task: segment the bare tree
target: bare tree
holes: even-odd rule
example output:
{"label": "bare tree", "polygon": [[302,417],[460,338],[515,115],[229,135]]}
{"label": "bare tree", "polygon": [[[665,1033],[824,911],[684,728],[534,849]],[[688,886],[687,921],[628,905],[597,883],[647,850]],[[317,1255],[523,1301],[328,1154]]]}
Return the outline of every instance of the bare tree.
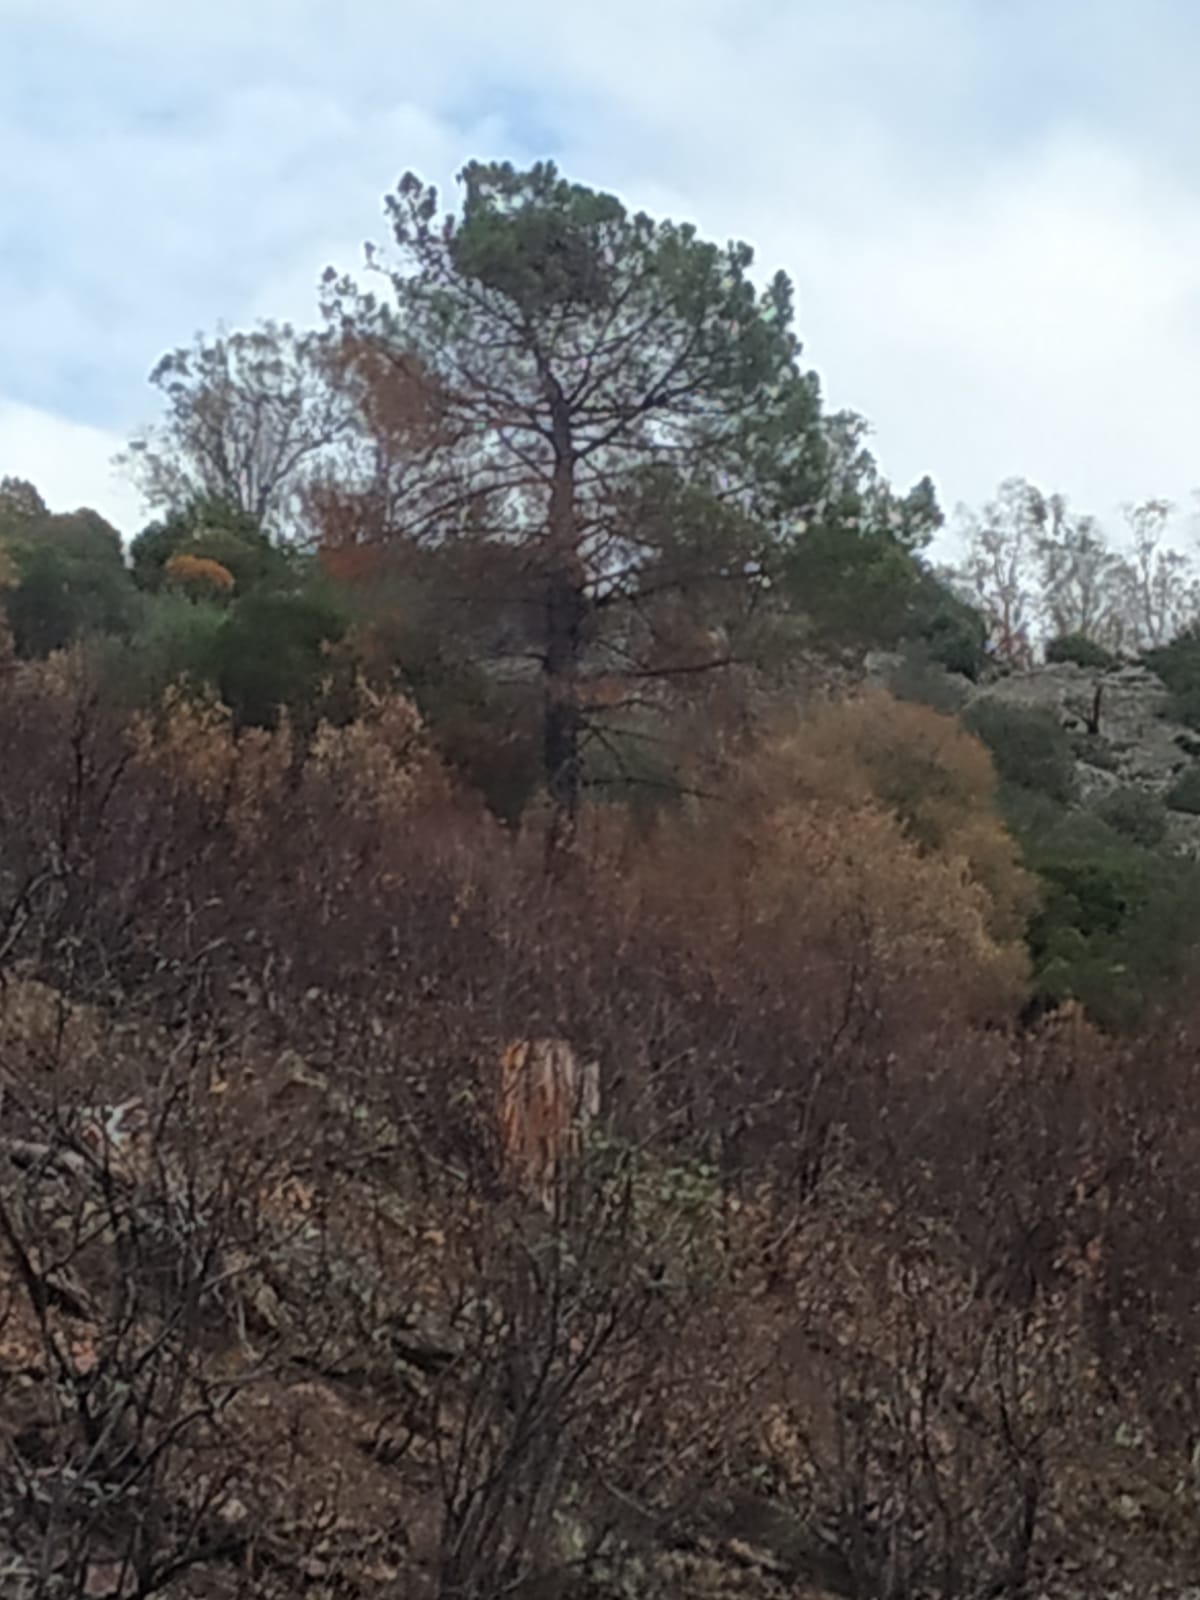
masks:
{"label": "bare tree", "polygon": [[1039,546],[1051,514],[1046,496],[1023,479],[1011,478],[1001,484],[996,497],[977,514],[962,506],[958,513],[959,526],[967,541],[967,555],[956,574],[967,598],[981,610],[989,622],[996,651],[1001,659],[1014,664],[1031,661],[1034,633],[1041,619],[1041,599],[1037,583]]}
{"label": "bare tree", "polygon": [[351,415],[330,367],[329,340],[321,333],[296,331],[289,325],[267,321],[251,332],[220,332],[210,340],[198,335],[191,348],[179,348],[162,357],[149,378],[166,403],[166,420],[138,435],[116,461],[130,474],[154,510],[170,510],[204,496],[222,499],[277,533],[290,530],[298,514],[300,490],[350,427]]}
{"label": "bare tree", "polygon": [[[243,1343],[240,1360],[222,1360],[219,1351],[247,1329],[244,1293],[264,1242],[255,1200],[270,1167],[226,1137],[215,1141],[185,1040],[179,1061],[166,1063],[150,1108],[131,1126],[131,1104],[87,1106],[80,1096],[87,1070],[64,1058],[55,1071],[10,1096],[0,1154],[0,1268],[7,1286],[5,1334],[46,1381],[32,1393],[7,1392],[8,1425],[0,1439],[0,1527],[29,1600],[77,1600],[100,1594],[147,1600],[194,1567],[237,1562],[244,1555],[256,1493],[254,1454],[237,1416],[239,1398],[271,1369]],[[115,1034],[96,1041],[113,1062]]]}
{"label": "bare tree", "polygon": [[1185,553],[1164,543],[1175,508],[1171,502],[1161,499],[1151,499],[1122,508],[1132,541],[1131,556],[1125,564],[1126,606],[1130,624],[1140,647],[1159,647],[1167,642],[1200,613],[1200,585],[1193,562]]}
{"label": "bare tree", "polygon": [[1054,636],[1081,635],[1110,650],[1118,650],[1130,639],[1131,629],[1127,611],[1127,564],[1109,544],[1095,517],[1070,513],[1064,496],[1053,495],[1048,502],[1049,525],[1037,546],[1043,607]]}

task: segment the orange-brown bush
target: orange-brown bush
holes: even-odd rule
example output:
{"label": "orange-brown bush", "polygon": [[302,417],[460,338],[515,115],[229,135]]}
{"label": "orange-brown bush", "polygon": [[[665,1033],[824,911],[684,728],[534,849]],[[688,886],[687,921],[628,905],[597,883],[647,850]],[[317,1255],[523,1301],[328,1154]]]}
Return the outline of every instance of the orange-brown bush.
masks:
{"label": "orange-brown bush", "polygon": [[164,576],[168,583],[194,593],[224,596],[230,594],[235,586],[235,578],[227,567],[214,559],[181,552],[171,557],[165,565]]}
{"label": "orange-brown bush", "polygon": [[874,689],[825,706],[775,736],[772,753],[775,783],[788,784],[797,794],[853,805],[874,799],[898,819],[906,835],[924,855],[956,863],[968,881],[986,891],[983,907],[988,934],[1007,945],[1018,941],[1035,903],[1034,881],[1021,867],[1018,847],[1005,828],[996,806],[996,775],[987,749],[953,717]]}
{"label": "orange-brown bush", "polygon": [[[687,1037],[657,1077],[660,1094],[669,1078],[678,1086],[670,1114],[693,1127],[734,1170],[764,1160],[769,1145],[803,1185],[812,1180],[832,1132],[850,1116],[868,1125],[891,1080],[923,1079],[933,1053],[952,1048],[978,1025],[1011,1017],[1023,993],[1026,956],[1016,936],[1016,905],[1028,889],[1011,844],[990,809],[990,767],[974,740],[955,741],[940,720],[909,733],[916,758],[948,769],[947,795],[921,841],[878,791],[863,712],[851,707],[843,729],[833,709],[808,725],[736,751],[704,776],[709,798],[689,802],[636,835],[611,817],[596,820],[592,844],[593,895],[619,908],[632,971],[656,970],[660,990],[686,997]],[[982,839],[1003,867],[994,892],[973,869],[987,857]]]}

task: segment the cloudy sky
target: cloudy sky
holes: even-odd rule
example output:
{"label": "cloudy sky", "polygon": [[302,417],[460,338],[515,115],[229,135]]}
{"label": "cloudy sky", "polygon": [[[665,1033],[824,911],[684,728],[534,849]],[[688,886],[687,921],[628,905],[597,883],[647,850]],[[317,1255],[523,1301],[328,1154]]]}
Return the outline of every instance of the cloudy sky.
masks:
{"label": "cloudy sky", "polygon": [[1099,514],[1152,494],[1185,500],[1200,482],[1200,98],[1195,92],[1200,10],[1185,0],[737,0],[444,0],[427,6],[399,0],[183,0],[0,0],[0,470],[32,478],[56,509],[91,503],[129,532],[141,519],[136,497],[110,474],[110,455],[156,408],[145,377],[159,354],[199,332],[269,316],[311,321],[321,269],[358,266],[365,240],[385,238],[380,201],[407,167],[438,182],[452,202],[454,174],[469,157],[555,158],[567,173],[659,214],[692,219],[710,236],[749,239],[765,272],[783,266],[797,282],[800,334],[831,400],[870,417],[884,470],[902,484],[930,471],[947,503],[983,500],[1002,477],[1019,473]]}

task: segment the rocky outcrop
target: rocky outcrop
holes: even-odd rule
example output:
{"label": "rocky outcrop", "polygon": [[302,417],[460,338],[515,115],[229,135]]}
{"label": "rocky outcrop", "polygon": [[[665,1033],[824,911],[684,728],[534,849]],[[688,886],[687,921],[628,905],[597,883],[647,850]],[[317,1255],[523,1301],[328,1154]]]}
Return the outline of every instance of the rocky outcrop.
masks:
{"label": "rocky outcrop", "polygon": [[1045,665],[999,677],[976,688],[971,699],[996,699],[1009,704],[1054,712],[1065,729],[1077,737],[1077,754],[1081,779],[1106,791],[1123,782],[1134,782],[1155,793],[1164,793],[1200,754],[1200,737],[1168,719],[1169,693],[1161,680],[1147,668],[1133,664],[1101,672],[1065,663]]}
{"label": "rocky outcrop", "polygon": [[[1119,790],[1131,786],[1166,802],[1181,776],[1200,765],[1200,735],[1170,717],[1170,694],[1162,680],[1149,668],[1133,662],[1105,670],[1086,668],[1068,662],[998,673],[976,685],[940,672],[934,698],[946,709],[953,705],[963,712],[974,702],[992,700],[1011,706],[1052,714],[1071,738],[1075,764],[1076,804],[1094,809]],[[1200,816],[1168,809],[1166,844],[1179,852],[1200,857]],[[880,653],[867,658],[866,677],[904,694],[902,658]]]}
{"label": "rocky outcrop", "polygon": [[[988,699],[1053,713],[1073,740],[1078,804],[1092,808],[1126,785],[1165,801],[1181,776],[1200,762],[1200,735],[1169,717],[1169,692],[1158,675],[1140,664],[1127,664],[1103,671],[1057,662],[1003,675],[974,689],[968,700]],[[1182,853],[1200,856],[1200,817],[1172,810],[1168,814],[1167,844]]]}

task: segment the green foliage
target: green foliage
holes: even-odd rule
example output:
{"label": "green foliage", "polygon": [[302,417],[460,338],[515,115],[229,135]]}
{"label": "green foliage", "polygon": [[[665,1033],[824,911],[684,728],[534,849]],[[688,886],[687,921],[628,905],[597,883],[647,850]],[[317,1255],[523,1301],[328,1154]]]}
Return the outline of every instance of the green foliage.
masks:
{"label": "green foliage", "polygon": [[481,796],[495,816],[515,824],[538,788],[541,771],[537,696],[525,686],[500,683],[469,662],[433,653],[424,655],[402,645],[400,679],[414,701],[444,762]]}
{"label": "green foliage", "polygon": [[48,507],[37,489],[31,482],[12,476],[0,477],[0,537],[50,516]]}
{"label": "green foliage", "polygon": [[918,608],[919,620],[915,636],[927,643],[931,659],[949,671],[972,681],[977,681],[987,663],[987,626],[981,614],[956,596],[929,575],[926,584],[924,605]]}
{"label": "green foliage", "polygon": [[456,272],[509,300],[531,318],[565,307],[594,313],[611,303],[615,268],[605,260],[601,241],[619,235],[627,219],[623,205],[615,198],[560,179],[552,163],[539,163],[526,175],[506,163],[496,166],[473,162],[461,174],[465,189],[462,222],[451,243],[450,256]]}
{"label": "green foliage", "polygon": [[252,516],[215,497],[202,497],[146,527],[130,544],[130,560],[134,579],[140,588],[152,593],[162,587],[166,565],[176,556],[184,554],[217,562],[231,573],[239,593],[282,576],[287,566],[286,556],[273,546]]}
{"label": "green foliage", "polygon": [[1107,670],[1117,665],[1117,656],[1093,639],[1081,633],[1059,635],[1048,643],[1045,650],[1045,658],[1048,663],[1073,663],[1086,668]]}
{"label": "green foliage", "polygon": [[906,495],[899,497],[889,494],[886,519],[897,540],[910,550],[921,549],[928,545],[936,532],[944,526],[945,518],[937,499],[936,489],[931,478],[925,475]]}
{"label": "green foliage", "polygon": [[1166,833],[1167,823],[1166,808],[1161,800],[1136,785],[1124,785],[1106,797],[1096,808],[1098,816],[1116,832],[1138,844],[1151,848],[1161,843]]}
{"label": "green foliage", "polygon": [[1146,665],[1160,676],[1170,691],[1169,716],[1191,728],[1200,731],[1200,626],[1193,625],[1180,633],[1166,645],[1148,652],[1144,659]]}
{"label": "green foliage", "polygon": [[1076,997],[1102,1026],[1122,1028],[1137,1024],[1148,1007],[1196,969],[1200,932],[1200,869],[1134,842],[1095,817],[1073,812],[1039,833],[1025,835],[1026,860],[1043,880],[1043,905],[1030,926],[1029,943],[1035,966],[1035,993],[1053,1003]]}
{"label": "green foliage", "polygon": [[[540,419],[555,391],[547,376],[569,395],[570,425],[581,468],[577,491],[586,501],[603,500],[624,481],[628,468],[679,457],[682,446],[715,486],[722,474],[745,484],[745,509],[765,503],[813,504],[829,457],[816,379],[798,368],[791,283],[781,272],[758,295],[749,277],[754,252],[742,242],[723,247],[699,239],[695,227],[629,213],[619,199],[567,181],[549,161],[519,172],[508,163],[471,163],[461,172],[462,216],[437,222],[438,193],[409,172],[387,204],[402,263],[390,276],[398,309],[394,314],[328,273],[329,311],[400,345],[432,374],[455,386],[454,405],[470,404],[473,417],[494,436],[502,460],[516,449],[545,451]],[[504,396],[527,397],[539,422],[527,428]],[[490,397],[473,396],[463,387],[468,373],[491,382]],[[469,445],[480,469],[477,435]]]}
{"label": "green foliage", "polygon": [[885,535],[888,541],[913,554],[926,546],[945,521],[932,480],[926,475],[906,495],[899,496],[881,475],[867,443],[871,430],[865,419],[852,412],[844,411],[824,417],[822,428],[825,452],[824,489],[817,505],[800,507],[805,529],[826,526],[864,535]]}
{"label": "green foliage", "polygon": [[1200,948],[1200,869],[1165,852],[1166,816],[1162,801],[1130,785],[1115,792],[1091,812],[1071,808],[1070,741],[1053,717],[982,700],[971,707],[965,720],[988,742],[1004,778],[1000,805],[1021,845],[1025,864],[1040,880],[1040,907],[1028,927],[1027,942],[1034,968],[1033,993],[1045,1003],[1079,1000],[1098,1024],[1111,1029],[1129,1029],[1195,969]]}
{"label": "green foliage", "polygon": [[335,582],[337,598],[351,619],[346,643],[363,675],[379,690],[401,686],[412,697],[444,761],[484,798],[494,815],[515,822],[537,789],[541,775],[540,694],[537,682],[493,669],[495,662],[527,648],[531,622],[521,571],[505,547],[488,545],[422,549],[396,546],[369,566],[362,580]]}
{"label": "green foliage", "polygon": [[1066,802],[1074,793],[1075,779],[1070,739],[1053,713],[1003,703],[993,697],[976,700],[965,714],[964,721],[991,751],[999,776],[1007,783],[1043,794],[1055,801]]}
{"label": "green foliage", "polygon": [[1167,708],[1167,715],[1187,727],[1200,732],[1200,683],[1177,691],[1171,695]]}
{"label": "green foliage", "polygon": [[1200,765],[1192,765],[1181,774],[1166,795],[1166,804],[1169,809],[1186,814],[1200,815]]}
{"label": "green foliage", "polygon": [[683,600],[697,625],[728,621],[748,594],[761,600],[761,585],[755,578],[766,571],[773,559],[772,544],[762,524],[703,485],[688,480],[665,463],[655,463],[633,473],[614,500],[613,513],[618,525],[635,533],[642,546],[638,583],[640,607],[652,605],[656,594]]}
{"label": "green foliage", "polygon": [[86,510],[66,515],[37,514],[33,511],[9,525],[4,546],[11,576],[3,601],[17,654],[27,657],[41,657],[94,633],[128,634],[136,615],[136,598],[122,555],[119,534],[96,513]]}
{"label": "green foliage", "polygon": [[131,541],[130,560],[132,575],[139,588],[154,593],[161,585],[167,562],[182,549],[190,537],[191,527],[180,516],[167,521],[151,523]]}
{"label": "green foliage", "polygon": [[924,705],[944,714],[955,714],[961,711],[967,692],[959,676],[948,671],[934,659],[928,645],[921,640],[906,645],[899,662],[888,676],[888,687],[897,699]]}
{"label": "green foliage", "polygon": [[1003,780],[998,786],[998,807],[1012,833],[1025,845],[1049,834],[1058,828],[1071,813],[1069,806],[1042,793]]}
{"label": "green foliage", "polygon": [[192,599],[182,594],[168,592],[144,597],[140,617],[128,642],[107,655],[107,674],[113,693],[134,708],[154,703],[168,686],[182,681],[215,686],[219,675],[221,632],[226,619],[226,607],[221,604]]}
{"label": "green foliage", "polygon": [[974,680],[985,663],[986,628],[981,618],[948,590],[888,526],[864,528],[824,522],[788,539],[780,561],[782,587],[789,603],[805,613],[817,638],[826,645],[889,649],[906,640],[922,644],[931,662]]}
{"label": "green foliage", "polygon": [[348,618],[332,601],[317,594],[255,593],[231,609],[216,638],[218,658],[215,676],[222,698],[233,713],[236,726],[276,727],[281,710],[286,708],[303,727],[315,716],[329,681],[336,677],[329,648],[344,636]]}
{"label": "green foliage", "polygon": [[809,617],[818,637],[829,643],[885,648],[897,643],[912,624],[914,602],[920,586],[920,572],[914,557],[886,531],[859,532],[827,523],[806,529],[788,543],[782,561],[782,577],[790,600]]}

